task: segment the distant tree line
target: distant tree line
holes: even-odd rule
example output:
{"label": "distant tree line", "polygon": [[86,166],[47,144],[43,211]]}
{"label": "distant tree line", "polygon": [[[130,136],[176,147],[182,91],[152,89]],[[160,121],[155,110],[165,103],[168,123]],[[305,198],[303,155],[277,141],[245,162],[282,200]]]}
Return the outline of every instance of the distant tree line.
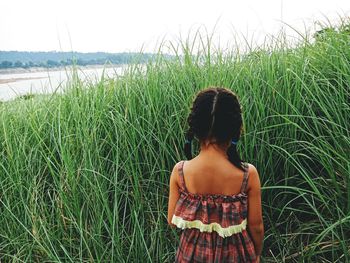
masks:
{"label": "distant tree line", "polygon": [[0,69],[15,68],[45,67],[49,68],[62,66],[77,65],[83,66],[90,65],[103,65],[107,63],[116,64],[142,63],[147,61],[153,58],[154,54],[148,53],[114,53],[97,52],[91,53],[69,52],[32,52],[10,51],[0,51]]}

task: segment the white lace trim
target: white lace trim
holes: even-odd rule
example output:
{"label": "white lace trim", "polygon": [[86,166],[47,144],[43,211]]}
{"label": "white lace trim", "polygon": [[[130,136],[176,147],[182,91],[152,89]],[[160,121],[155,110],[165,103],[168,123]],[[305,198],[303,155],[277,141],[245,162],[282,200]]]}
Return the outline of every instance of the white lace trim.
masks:
{"label": "white lace trim", "polygon": [[200,230],[200,232],[211,232],[215,231],[216,232],[222,237],[227,237],[237,233],[239,233],[246,229],[247,221],[247,219],[244,219],[241,223],[237,225],[233,225],[225,228],[223,227],[219,224],[215,222],[209,224],[205,224],[199,220],[195,220],[191,221],[185,220],[179,216],[173,215],[171,222],[179,228],[183,229],[188,228],[196,228]]}

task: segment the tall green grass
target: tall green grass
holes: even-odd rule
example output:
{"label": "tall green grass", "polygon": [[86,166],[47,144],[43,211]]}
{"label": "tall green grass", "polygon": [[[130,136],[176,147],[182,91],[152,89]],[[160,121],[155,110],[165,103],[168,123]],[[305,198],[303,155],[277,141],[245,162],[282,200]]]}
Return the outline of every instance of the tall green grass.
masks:
{"label": "tall green grass", "polygon": [[[344,25],[340,31],[328,31],[315,41],[305,40],[290,49],[287,43],[274,42],[243,55],[214,48],[209,38],[198,35],[196,39],[170,44],[174,59],[163,57],[161,50],[157,58],[146,65],[130,65],[122,78],[115,80],[102,79],[96,84],[84,83],[73,77],[65,93],[17,100],[0,104],[0,260],[6,262],[173,262],[180,232],[168,227],[166,218],[169,176],[174,164],[185,157],[183,151],[186,118],[195,93],[205,87],[213,85],[231,88],[239,95],[243,107],[244,131],[239,148],[242,158],[256,166],[261,176],[265,235],[264,262],[350,262],[350,76],[350,36]],[[199,49],[194,50],[194,43],[200,43]]]}

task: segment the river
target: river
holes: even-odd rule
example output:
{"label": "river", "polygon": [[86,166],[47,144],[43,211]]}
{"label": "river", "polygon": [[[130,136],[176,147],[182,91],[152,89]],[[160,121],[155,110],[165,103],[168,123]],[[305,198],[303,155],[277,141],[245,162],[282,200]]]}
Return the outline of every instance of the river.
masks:
{"label": "river", "polygon": [[[0,71],[0,101],[6,101],[11,100],[18,96],[30,93],[51,93],[56,90],[59,92],[63,91],[68,78],[73,74],[71,68],[61,69],[42,69],[35,72],[23,71],[25,72],[15,71],[10,72],[6,71]],[[114,67],[109,67],[105,68],[101,67],[79,67],[77,71],[80,79],[84,81],[96,82],[101,79],[102,75],[106,78],[113,78],[122,75],[125,66],[116,66]]]}

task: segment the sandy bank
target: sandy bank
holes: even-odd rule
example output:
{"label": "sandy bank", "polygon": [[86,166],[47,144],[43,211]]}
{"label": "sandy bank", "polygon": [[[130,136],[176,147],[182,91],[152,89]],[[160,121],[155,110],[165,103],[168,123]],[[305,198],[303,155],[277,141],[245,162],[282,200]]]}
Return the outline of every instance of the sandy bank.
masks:
{"label": "sandy bank", "polygon": [[28,77],[26,78],[16,78],[4,79],[0,79],[0,84],[12,83],[13,82],[27,80],[38,79],[42,79],[45,77]]}

